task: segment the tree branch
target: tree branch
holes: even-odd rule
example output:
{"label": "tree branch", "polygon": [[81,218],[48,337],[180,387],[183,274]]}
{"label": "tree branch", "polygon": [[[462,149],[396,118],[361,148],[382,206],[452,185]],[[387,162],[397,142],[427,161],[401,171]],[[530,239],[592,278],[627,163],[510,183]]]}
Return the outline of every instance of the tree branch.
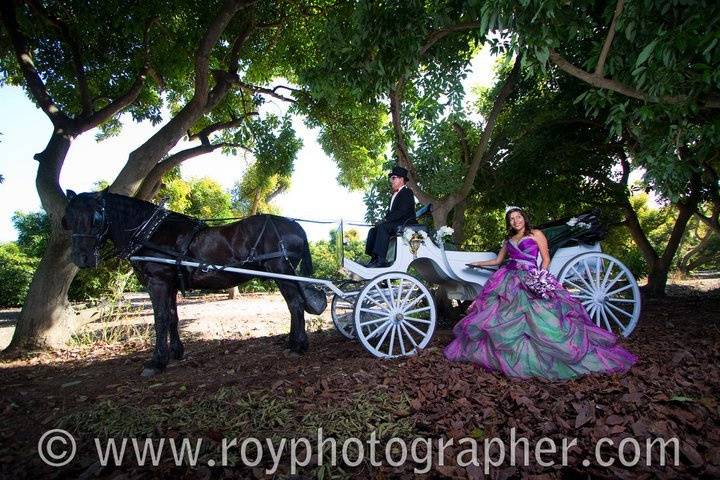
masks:
{"label": "tree branch", "polygon": [[623,10],[624,4],[624,0],[618,0],[612,20],[598,60],[594,74],[599,77],[603,77],[604,65],[614,37],[616,28],[617,19]]}
{"label": "tree branch", "polygon": [[237,81],[238,85],[241,87],[256,93],[260,93],[285,101],[296,104],[297,100],[282,95],[277,93],[277,89],[286,89],[293,92],[301,93],[305,93],[305,92],[286,86],[277,86],[271,89],[250,84],[243,81]]}
{"label": "tree branch", "polygon": [[[564,58],[556,50],[550,49],[550,60],[562,70],[571,75],[595,87],[617,92],[629,97],[649,102],[656,103],[679,104],[688,101],[689,97],[685,95],[654,97],[614,80],[606,78],[602,76],[590,73],[575,66]],[[701,101],[704,106],[710,108],[720,108],[720,100],[712,98],[708,98]]]}
{"label": "tree branch", "polygon": [[463,127],[457,122],[453,122],[452,127],[456,133],[458,137],[460,143],[462,155],[462,159],[463,165],[468,165],[470,160],[470,148],[468,144],[466,133]]}
{"label": "tree branch", "polygon": [[437,203],[438,199],[434,197],[420,187],[417,182],[418,177],[416,168],[410,156],[404,139],[405,134],[402,127],[401,110],[401,105],[402,101],[400,92],[404,85],[404,80],[400,79],[390,93],[390,106],[392,123],[395,136],[395,144],[399,164],[408,170],[410,179],[408,183],[414,193],[422,203]]}
{"label": "tree branch", "polygon": [[426,37],[424,45],[420,49],[420,56],[424,56],[430,48],[442,39],[452,33],[460,31],[468,30],[480,27],[480,22],[474,21],[467,21],[442,29],[432,32]]}
{"label": "tree branch", "polygon": [[163,175],[173,168],[192,158],[212,152],[220,148],[233,146],[244,148],[240,145],[236,145],[225,143],[217,144],[204,144],[174,153],[155,165],[148,175],[145,178],[136,196],[138,198],[149,200],[156,194],[161,184]]}
{"label": "tree branch", "polygon": [[139,75],[135,79],[130,88],[122,95],[111,102],[107,105],[80,121],[79,128],[82,131],[86,131],[96,127],[126,108],[134,102],[141,92],[145,81],[148,68],[145,66]]}
{"label": "tree branch", "polygon": [[196,133],[192,134],[188,131],[188,140],[200,140],[205,144],[209,144],[209,136],[216,131],[240,126],[247,118],[247,117],[259,115],[259,112],[250,112],[245,114],[240,118],[235,119],[225,122],[219,122],[208,126]]}
{"label": "tree branch", "polygon": [[63,41],[68,45],[71,55],[73,67],[76,75],[82,108],[82,115],[88,115],[93,110],[90,93],[85,72],[80,45],[71,34],[69,26],[57,16],[51,16],[37,0],[26,0],[32,9],[49,25],[58,30]]}
{"label": "tree branch", "polygon": [[469,194],[478,172],[483,155],[487,149],[491,136],[499,115],[516,86],[520,76],[522,57],[518,55],[512,70],[506,79],[502,88],[495,99],[492,110],[487,118],[485,126],[479,142],[476,148],[469,168],[460,191],[452,195],[454,204],[456,204],[463,200]]}
{"label": "tree branch", "polygon": [[43,111],[53,124],[56,129],[74,129],[74,123],[72,119],[59,109],[48,93],[46,87],[34,65],[27,39],[20,30],[17,20],[14,1],[0,1],[0,15],[10,38],[16,58],[26,81],[28,90]]}

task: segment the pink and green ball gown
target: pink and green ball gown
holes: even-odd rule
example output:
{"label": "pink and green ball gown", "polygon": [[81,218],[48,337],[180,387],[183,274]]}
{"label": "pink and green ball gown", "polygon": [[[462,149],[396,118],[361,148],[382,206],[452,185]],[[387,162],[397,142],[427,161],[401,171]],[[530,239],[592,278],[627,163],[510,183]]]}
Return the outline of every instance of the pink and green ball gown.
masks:
{"label": "pink and green ball gown", "polygon": [[489,278],[482,291],[469,308],[468,313],[454,328],[455,339],[445,348],[444,354],[449,360],[477,363],[487,370],[500,372],[511,377],[540,377],[553,380],[568,379],[591,373],[612,373],[625,372],[638,360],[635,356],[617,344],[617,336],[594,324],[583,307],[567,290],[560,288],[549,298],[542,298],[530,292],[524,282],[529,270],[537,268],[539,249],[534,239],[528,235],[517,243],[506,241],[506,248],[510,260]]}

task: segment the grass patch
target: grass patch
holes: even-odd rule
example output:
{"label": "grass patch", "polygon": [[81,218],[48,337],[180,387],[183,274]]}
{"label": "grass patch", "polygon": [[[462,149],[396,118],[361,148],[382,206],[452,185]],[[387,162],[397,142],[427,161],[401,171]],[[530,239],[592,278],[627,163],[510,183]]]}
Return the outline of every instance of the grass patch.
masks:
{"label": "grass patch", "polygon": [[[227,387],[200,398],[173,400],[165,397],[162,404],[146,406],[121,405],[114,400],[108,400],[61,418],[57,426],[87,438],[158,438],[165,437],[203,439],[199,459],[220,459],[222,438],[237,439],[237,447],[231,450],[227,458],[230,464],[240,464],[239,447],[244,438],[253,437],[259,439],[265,450],[263,458],[270,461],[267,444],[268,439],[277,447],[282,439],[286,439],[283,461],[285,467],[289,465],[289,451],[291,439],[307,438],[315,450],[320,427],[324,439],[333,438],[336,442],[336,457],[340,462],[343,443],[352,437],[368,442],[373,431],[380,444],[377,451],[382,452],[386,441],[394,437],[408,439],[414,437],[414,424],[409,414],[409,403],[406,397],[395,398],[383,391],[356,393],[342,402],[319,402],[312,411],[307,412],[307,405],[300,397],[286,396],[280,397],[266,391],[248,392],[236,387]],[[327,445],[322,453],[323,465],[319,467],[315,461],[301,470],[314,478],[344,478],[349,475],[342,465],[330,466],[330,451]],[[349,458],[356,458],[355,445],[350,443]],[[254,458],[253,446],[248,451],[248,458]]]}

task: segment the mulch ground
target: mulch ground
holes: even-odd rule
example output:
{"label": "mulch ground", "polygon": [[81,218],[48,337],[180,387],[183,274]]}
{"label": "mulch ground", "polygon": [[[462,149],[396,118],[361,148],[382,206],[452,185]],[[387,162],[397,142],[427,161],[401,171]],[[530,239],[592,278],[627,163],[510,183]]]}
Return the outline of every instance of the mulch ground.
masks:
{"label": "mulch ground", "polygon": [[[452,443],[424,475],[429,477],[482,478],[487,467],[489,478],[720,478],[720,374],[720,294],[714,293],[646,301],[638,328],[624,343],[640,360],[626,375],[590,376],[573,381],[511,380],[466,364],[452,364],[444,360],[441,348],[451,340],[450,331],[438,332],[429,348],[410,359],[383,361],[371,357],[357,344],[330,330],[310,334],[311,350],[301,357],[284,350],[281,337],[215,341],[186,341],[187,358],[172,364],[166,373],[150,379],[141,379],[142,362],[149,357],[150,347],[137,343],[49,354],[0,363],[0,476],[11,478],[158,478],[172,475],[181,478],[263,478],[263,467],[208,465],[207,460],[199,467],[174,467],[164,458],[159,467],[101,466],[94,453],[93,438],[100,430],[115,435],[108,412],[120,412],[120,423],[137,414],[137,432],[144,432],[143,421],[158,413],[152,437],[202,437],[218,446],[222,437],[313,434],[302,427],[321,426],[328,435],[360,434],[366,442],[372,430],[381,433],[380,453],[392,433],[406,438],[408,446],[416,436]],[[415,478],[416,463],[374,466],[367,460],[355,467],[319,468],[314,463],[297,471],[306,477]],[[37,442],[43,433],[58,426],[70,431],[77,441],[78,457],[63,468],[50,468],[40,461]],[[672,443],[664,466],[659,464],[658,447],[648,456],[645,441],[678,439],[678,465],[674,465]],[[535,459],[534,443],[543,437],[555,440],[559,450],[541,457],[556,464],[545,467]],[[521,452],[512,464],[509,455],[510,435],[530,441],[529,465],[524,465]],[[495,465],[485,461],[483,448],[489,444],[490,460],[500,459],[499,441],[505,442],[505,462]],[[478,445],[479,465],[458,466],[458,459],[470,460],[472,440]],[[559,447],[562,439],[577,439],[562,466]],[[635,466],[622,466],[618,446],[625,439],[624,461],[632,463],[637,442],[639,459]],[[611,465],[600,465],[594,455],[599,439],[610,439],[598,451]],[[274,476],[285,479],[290,473],[286,459]],[[216,416],[204,417],[208,409],[217,408]],[[224,431],[231,424],[244,431]]]}

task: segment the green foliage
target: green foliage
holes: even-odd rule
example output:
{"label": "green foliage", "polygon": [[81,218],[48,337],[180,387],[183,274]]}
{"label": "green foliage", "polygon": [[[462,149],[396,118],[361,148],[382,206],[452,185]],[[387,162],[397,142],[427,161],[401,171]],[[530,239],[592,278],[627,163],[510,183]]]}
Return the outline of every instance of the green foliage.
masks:
{"label": "green foliage", "polygon": [[[603,76],[635,92],[626,94],[593,87],[552,68],[556,76],[572,78],[586,90],[576,96],[590,118],[597,118],[608,127],[610,142],[622,137],[632,144],[636,165],[647,169],[645,181],[667,199],[676,202],[688,192],[691,173],[720,146],[717,105],[710,107],[709,102],[716,102],[720,85],[720,51],[718,47],[720,8],[719,2],[701,0],[674,2],[650,0],[642,2],[625,2],[617,21],[615,35],[603,69]],[[493,41],[497,50],[509,45],[516,51],[523,52],[526,65],[533,72],[548,70],[549,49],[553,49],[574,65],[589,72],[595,71],[617,3],[596,1],[576,2],[529,0],[523,3],[523,8],[516,8],[516,1],[492,0],[483,4],[483,14],[496,16],[510,29]],[[678,156],[681,148],[687,148],[683,159]],[[648,101],[640,100],[636,96],[644,96]]]}
{"label": "green foliage", "polygon": [[216,181],[207,177],[199,179],[193,179],[189,181],[190,190],[187,197],[188,205],[183,213],[200,218],[227,218],[233,216],[230,194],[223,189]]}
{"label": "green foliage", "polygon": [[112,247],[108,245],[101,249],[107,258],[100,263],[96,268],[79,270],[69,288],[68,297],[71,301],[80,301],[96,304],[106,300],[118,300],[124,292],[138,291],[142,288],[134,274],[132,267],[129,262],[108,255]]}
{"label": "green foliage", "polygon": [[38,258],[28,255],[15,243],[0,244],[0,285],[0,307],[10,307],[21,306],[25,298],[35,270],[39,262]]}
{"label": "green foliage", "polygon": [[44,252],[47,242],[50,230],[49,220],[45,212],[26,212],[16,211],[12,218],[13,225],[18,232],[18,237],[17,244],[24,254],[30,257],[40,258]]}

